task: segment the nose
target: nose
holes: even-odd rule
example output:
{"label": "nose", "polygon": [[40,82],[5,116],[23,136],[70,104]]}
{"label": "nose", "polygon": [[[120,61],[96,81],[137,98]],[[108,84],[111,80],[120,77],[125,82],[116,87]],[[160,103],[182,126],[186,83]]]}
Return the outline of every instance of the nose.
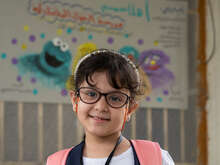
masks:
{"label": "nose", "polygon": [[101,98],[94,104],[96,105],[94,105],[96,110],[105,111],[107,110],[109,105],[107,104],[106,99],[104,95],[101,95]]}
{"label": "nose", "polygon": [[152,64],[150,65],[155,65],[156,63],[155,59],[154,61],[153,59],[150,63]]}

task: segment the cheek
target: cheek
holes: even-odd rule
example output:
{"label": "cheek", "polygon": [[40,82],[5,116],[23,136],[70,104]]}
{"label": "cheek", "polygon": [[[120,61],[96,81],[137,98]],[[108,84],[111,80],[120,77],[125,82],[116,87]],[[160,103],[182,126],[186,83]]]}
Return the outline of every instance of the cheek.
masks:
{"label": "cheek", "polygon": [[113,110],[112,115],[112,120],[113,118],[115,122],[119,123],[123,123],[124,120],[125,110]]}
{"label": "cheek", "polygon": [[88,115],[89,110],[89,106],[82,103],[79,103],[78,106],[78,111],[77,109],[78,113],[77,111],[77,116],[81,121],[81,119],[85,119]]}

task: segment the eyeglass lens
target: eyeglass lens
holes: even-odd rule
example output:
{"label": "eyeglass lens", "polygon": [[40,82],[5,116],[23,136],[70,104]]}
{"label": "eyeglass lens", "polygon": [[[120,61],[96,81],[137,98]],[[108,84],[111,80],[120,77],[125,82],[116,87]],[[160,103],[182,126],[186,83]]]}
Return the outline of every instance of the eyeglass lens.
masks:
{"label": "eyeglass lens", "polygon": [[102,95],[104,95],[107,103],[112,107],[114,108],[118,108],[123,106],[127,103],[129,96],[121,92],[114,92],[106,93],[102,93],[97,90],[93,88],[87,87],[82,87],[78,90],[80,98],[84,103],[91,104],[96,103],[100,99]]}

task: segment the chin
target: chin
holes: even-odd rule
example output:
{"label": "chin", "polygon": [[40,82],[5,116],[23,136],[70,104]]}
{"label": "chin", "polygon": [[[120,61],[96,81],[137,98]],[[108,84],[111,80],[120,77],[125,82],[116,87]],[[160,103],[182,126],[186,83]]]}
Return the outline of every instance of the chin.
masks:
{"label": "chin", "polygon": [[105,130],[96,128],[95,129],[91,129],[86,131],[90,133],[89,134],[96,136],[101,136],[99,137],[108,136],[109,132]]}
{"label": "chin", "polygon": [[112,136],[114,134],[118,134],[120,132],[120,128],[118,131],[114,131],[106,129],[101,128],[103,129],[101,129],[96,127],[96,128],[88,130],[87,131],[91,134],[95,136],[101,137]]}

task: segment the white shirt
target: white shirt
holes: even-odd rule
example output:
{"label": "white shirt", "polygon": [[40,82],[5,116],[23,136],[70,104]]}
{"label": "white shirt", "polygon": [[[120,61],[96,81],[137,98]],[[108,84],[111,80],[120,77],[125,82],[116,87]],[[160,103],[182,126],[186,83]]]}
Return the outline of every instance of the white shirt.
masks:
{"label": "white shirt", "polygon": [[[132,149],[132,147],[131,146],[128,150],[119,155],[113,157],[110,163],[112,165],[120,165],[124,164],[129,165],[134,165],[134,157]],[[83,164],[86,165],[104,165],[107,159],[108,158],[93,158],[83,157]],[[173,160],[167,151],[161,149],[162,157],[162,165],[174,165],[174,161]]]}

